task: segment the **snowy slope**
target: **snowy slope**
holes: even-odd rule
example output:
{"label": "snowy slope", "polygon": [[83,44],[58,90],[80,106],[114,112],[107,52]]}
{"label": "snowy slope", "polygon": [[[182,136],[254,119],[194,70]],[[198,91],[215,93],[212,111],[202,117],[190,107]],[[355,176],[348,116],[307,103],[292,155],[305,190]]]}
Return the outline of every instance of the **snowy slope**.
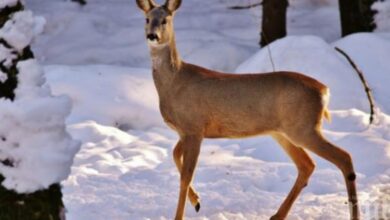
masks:
{"label": "snowy slope", "polygon": [[[49,83],[57,94],[65,93],[80,100],[74,100],[74,111],[69,121],[83,121],[78,123],[70,123],[69,130],[74,137],[81,140],[84,144],[81,151],[77,156],[71,177],[65,183],[65,196],[70,219],[146,219],[171,218],[175,207],[178,188],[178,176],[171,157],[171,151],[178,137],[155,118],[157,106],[142,107],[131,98],[124,98],[118,108],[115,101],[118,85],[134,81],[134,72],[143,70],[111,66],[83,66],[69,68],[62,66],[48,66],[46,70]],[[195,184],[202,196],[203,208],[199,216],[207,216],[211,219],[247,219],[264,219],[272,214],[295,180],[295,168],[281,150],[270,138],[264,137],[240,140],[213,140],[204,142]],[[332,111],[333,120],[332,124],[326,124],[326,136],[339,145],[351,152],[356,161],[355,165],[359,176],[359,189],[365,203],[378,193],[370,189],[389,182],[390,160],[390,117],[382,113],[374,126],[367,128],[368,114],[356,109]],[[325,161],[318,159],[316,171],[309,186],[293,211],[295,219],[317,219],[321,216],[330,220],[336,216],[347,216],[346,198],[343,180],[339,171]],[[117,108],[127,110],[128,114],[121,124],[143,121],[146,127],[130,124],[124,127],[118,126]],[[82,98],[93,96],[102,88],[101,79],[110,83],[104,84],[105,96],[95,96],[96,98]],[[154,88],[145,83],[141,87],[145,94],[155,94]],[[138,90],[127,90],[127,97],[140,95]],[[84,112],[77,109],[84,109],[97,114],[91,114],[91,119],[87,120]],[[86,91],[84,83],[75,83],[79,78],[83,74],[83,82],[90,82]],[[189,208],[188,214],[194,217],[198,216]],[[103,118],[98,112],[106,112]],[[113,105],[106,104],[111,99]],[[120,71],[126,74],[117,76]],[[101,213],[102,206],[106,210]]]}
{"label": "snowy slope", "polygon": [[[111,64],[145,68],[150,66],[147,47],[144,43],[143,29],[144,19],[135,4],[135,0],[89,0],[85,8],[65,0],[26,0],[27,6],[37,13],[41,13],[49,20],[44,35],[37,39],[34,50],[38,57],[46,64],[69,64],[73,65],[86,64]],[[229,6],[240,4],[244,5],[255,1],[230,0],[202,1],[191,0],[184,1],[176,16],[175,25],[179,49],[183,57],[190,62],[219,70],[232,71],[243,61],[257,51],[257,44],[259,40],[259,25],[261,21],[261,8],[255,8],[248,10],[228,10]],[[288,33],[296,35],[319,35],[328,41],[332,41],[338,38],[340,33],[337,3],[331,0],[294,0],[290,2],[288,25]],[[214,55],[214,59],[208,59],[204,54]]]}
{"label": "snowy slope", "polygon": [[[55,94],[67,94],[73,102],[73,111],[67,121],[69,132],[83,143],[81,150],[76,156],[71,175],[64,183],[64,193],[68,219],[121,220],[172,219],[177,202],[179,177],[170,155],[178,136],[163,124],[158,111],[158,101],[150,72],[148,50],[144,41],[142,13],[136,9],[134,1],[122,0],[91,0],[83,9],[76,4],[59,0],[27,0],[28,7],[45,16],[48,21],[44,34],[33,45],[39,59],[44,63],[47,81]],[[272,55],[277,69],[302,71],[324,81],[331,89],[332,94],[331,103],[332,123],[325,123],[325,134],[331,141],[349,151],[353,156],[358,174],[358,187],[364,219],[383,216],[389,213],[390,175],[390,94],[388,73],[390,65],[387,61],[389,42],[388,34],[370,34],[354,35],[340,40],[336,1],[318,0],[313,1],[293,0],[289,12],[289,33],[295,35],[271,44]],[[194,220],[250,220],[267,219],[275,212],[295,181],[296,169],[278,145],[270,137],[258,137],[249,139],[227,140],[208,140],[204,142],[194,184],[201,196],[202,207],[198,214],[187,204],[187,217]],[[260,8],[244,11],[229,11],[227,6],[248,1],[206,1],[186,0],[177,15],[175,24],[179,51],[185,60],[217,70],[247,72],[272,71],[267,50],[257,50]],[[309,184],[295,204],[288,219],[298,220],[323,219],[348,219],[348,208],[345,188],[341,174],[334,166],[315,156],[317,168]],[[368,126],[368,111],[366,98],[356,74],[345,59],[334,51],[334,45],[344,49],[366,74],[380,108],[374,125]],[[386,32],[386,25],[380,30]]]}
{"label": "snowy slope", "polygon": [[329,45],[320,38],[312,36],[305,37],[291,36],[273,43],[270,47],[272,59],[271,61],[268,49],[261,50],[238,67],[236,71],[241,73],[264,72],[269,72],[273,71],[273,62],[276,71],[287,70],[301,72],[311,76],[321,81],[330,88],[332,97],[330,104],[330,108],[335,109],[343,109],[356,108],[369,111],[369,104],[362,84],[355,70],[352,68],[347,59],[337,52],[333,47],[339,47],[347,53],[364,73],[376,99],[378,105],[383,111],[390,112],[390,96],[388,96],[388,89],[387,85],[390,80],[388,60],[390,56],[390,34],[362,34],[348,36]]}

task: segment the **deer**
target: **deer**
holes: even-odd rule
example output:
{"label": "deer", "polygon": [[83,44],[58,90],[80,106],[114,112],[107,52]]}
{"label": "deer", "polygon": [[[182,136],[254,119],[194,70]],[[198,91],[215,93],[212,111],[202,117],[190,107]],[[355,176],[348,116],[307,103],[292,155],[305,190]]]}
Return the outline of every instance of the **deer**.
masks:
{"label": "deer", "polygon": [[295,200],[307,184],[309,179],[315,168],[315,164],[309,155],[307,151],[312,152],[334,164],[342,172],[346,185],[348,197],[350,218],[354,220],[359,220],[358,199],[356,189],[356,176],[351,155],[341,148],[328,141],[322,134],[322,121],[326,119],[330,120],[330,114],[327,107],[329,100],[329,88],[317,80],[300,73],[285,71],[266,73],[257,73],[239,74],[218,72],[185,62],[181,59],[176,46],[175,34],[173,21],[175,13],[181,5],[181,0],[166,0],[164,4],[158,4],[153,0],[136,0],[136,4],[144,13],[146,19],[145,26],[145,35],[151,58],[153,80],[158,94],[160,112],[166,124],[178,134],[179,139],[173,150],[173,158],[180,175],[180,187],[175,220],[183,220],[185,215],[185,209],[187,198],[198,213],[200,209],[200,198],[193,185],[194,173],[200,153],[201,143],[204,138],[242,138],[260,135],[271,135],[288,155],[296,166],[298,174],[295,182],[291,190],[275,214],[270,219],[274,220],[285,219]]}

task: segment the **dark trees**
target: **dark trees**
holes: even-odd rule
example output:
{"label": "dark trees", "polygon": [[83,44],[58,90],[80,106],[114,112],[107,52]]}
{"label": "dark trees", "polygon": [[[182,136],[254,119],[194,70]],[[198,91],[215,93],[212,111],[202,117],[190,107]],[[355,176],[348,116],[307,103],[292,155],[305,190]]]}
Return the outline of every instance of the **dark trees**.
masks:
{"label": "dark trees", "polygon": [[[261,23],[260,45],[264,46],[272,42],[277,39],[285,37],[287,33],[286,28],[286,16],[288,4],[288,0],[263,0],[263,1],[248,5],[242,6],[234,6],[229,8],[234,9],[248,9],[262,5],[262,25]],[[374,17],[377,12],[371,9],[372,5],[376,0],[339,0],[339,8],[341,24],[342,36],[345,36],[349,34],[360,32],[372,32],[376,27]]]}
{"label": "dark trees", "polygon": [[374,16],[376,12],[371,9],[372,4],[377,0],[339,0],[339,6],[341,25],[342,32],[342,36],[346,36],[346,35],[358,32],[372,32],[376,27],[374,20]]}
{"label": "dark trees", "polygon": [[262,6],[263,4],[263,15],[261,31],[261,36],[260,45],[265,46],[270,43],[277,39],[285,37],[287,33],[286,28],[286,16],[288,4],[288,0],[264,0]]}
{"label": "dark trees", "polygon": [[[16,62],[11,65],[12,66],[7,67],[4,65],[4,61],[1,61],[0,66],[0,71],[7,74],[7,80],[6,80],[2,82],[0,80],[0,98],[7,98],[13,100],[14,98],[14,91],[17,85],[17,75]],[[4,26],[4,25],[12,14],[18,11],[24,10],[23,9],[23,5],[19,2],[18,1],[17,5],[10,7],[0,8],[0,28]],[[6,48],[10,48],[10,47],[7,42],[6,42],[2,39],[0,39],[0,44]]]}

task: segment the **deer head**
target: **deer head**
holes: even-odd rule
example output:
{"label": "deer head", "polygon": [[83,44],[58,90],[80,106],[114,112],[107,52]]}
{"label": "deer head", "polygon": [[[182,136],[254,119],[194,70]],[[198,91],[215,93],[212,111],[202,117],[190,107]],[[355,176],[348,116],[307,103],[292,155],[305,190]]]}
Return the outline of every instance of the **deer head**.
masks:
{"label": "deer head", "polygon": [[181,0],[167,0],[165,4],[161,5],[156,4],[153,0],[135,0],[139,8],[144,11],[146,19],[145,26],[145,32],[148,43],[150,47],[164,46],[171,42],[174,37],[173,22],[173,18],[175,11],[179,8],[181,4]]}

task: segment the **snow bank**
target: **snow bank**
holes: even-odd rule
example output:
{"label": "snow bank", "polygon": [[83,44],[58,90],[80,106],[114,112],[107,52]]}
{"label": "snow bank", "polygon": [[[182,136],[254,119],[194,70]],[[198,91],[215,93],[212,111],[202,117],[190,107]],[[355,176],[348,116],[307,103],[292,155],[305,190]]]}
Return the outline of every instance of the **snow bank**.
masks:
{"label": "snow bank", "polygon": [[[146,213],[150,211],[150,204],[157,206],[168,203],[169,199],[164,192],[159,196],[158,189],[170,185],[168,180],[177,178],[169,169],[163,170],[168,159],[168,147],[175,143],[161,133],[161,129],[153,129],[146,133],[141,131],[124,132],[111,126],[103,126],[91,121],[86,121],[69,126],[69,131],[75,137],[83,141],[81,152],[77,154],[71,176],[64,183],[64,199],[65,205],[69,211],[67,218],[76,220],[81,219],[113,219],[117,220],[124,219],[144,219]],[[156,184],[150,185],[150,180]],[[174,204],[169,204],[172,208]]]}
{"label": "snow bank", "polygon": [[[276,41],[270,45],[270,49],[272,56],[276,71],[294,71],[303,73],[312,77],[322,82],[330,88],[331,95],[330,104],[330,109],[345,109],[356,108],[368,111],[369,107],[367,99],[358,76],[347,61],[342,57],[328,44],[320,38],[312,36],[290,36]],[[264,48],[257,53],[238,67],[236,72],[243,73],[272,72],[273,70],[268,49]]]}
{"label": "snow bank", "polygon": [[[15,101],[0,99],[0,172],[6,179],[1,183],[6,188],[14,190],[20,193],[28,193],[45,188],[54,183],[58,183],[68,177],[74,156],[79,149],[80,143],[73,140],[66,131],[65,118],[70,114],[71,102],[67,97],[52,97],[49,87],[43,85],[45,81],[42,70],[36,60],[30,59],[18,63],[18,86],[15,92]],[[30,11],[16,13],[0,31],[0,36],[18,51],[22,51],[39,31],[33,31],[37,20]],[[15,58],[2,52],[8,60],[12,60]]]}
{"label": "snow bank", "polygon": [[159,101],[150,70],[133,68],[100,65],[80,66],[57,66],[48,66],[45,68],[48,84],[52,86],[54,94],[66,94],[72,99],[73,105],[73,113],[68,119],[68,124],[76,123],[81,121],[92,120],[104,125],[116,127],[126,131],[130,129],[144,129],[153,126],[165,126],[161,118],[158,105]]}
{"label": "snow bank", "polygon": [[[138,170],[153,169],[162,162],[163,159],[167,157],[167,153],[166,150],[160,147],[150,145],[146,142],[142,141],[137,137],[113,127],[99,125],[95,122],[91,121],[86,121],[86,122],[75,124],[69,127],[70,133],[76,138],[81,140],[85,144],[82,152],[76,156],[80,159],[74,164],[78,167],[73,169],[88,170],[100,175],[119,175]],[[144,146],[141,148],[137,147],[139,146]]]}
{"label": "snow bank", "polygon": [[[271,44],[270,47],[271,55],[274,62],[276,71],[293,71],[300,72],[313,77],[322,82],[330,88],[331,95],[330,104],[330,109],[345,109],[356,108],[369,112],[369,104],[362,84],[356,72],[347,61],[346,58],[337,52],[333,47],[338,47],[344,50],[354,61],[363,72],[369,85],[373,91],[374,98],[378,106],[385,112],[390,112],[390,96],[385,94],[390,94],[390,90],[387,84],[390,80],[389,72],[390,68],[387,61],[390,56],[390,34],[354,34],[335,42],[330,45],[318,37],[310,36],[301,37],[295,36],[286,37]],[[272,72],[273,70],[269,52],[265,47],[238,67],[236,71],[242,73],[251,72]]]}
{"label": "snow bank", "polygon": [[[69,129],[72,135],[83,141],[82,149],[76,156],[72,174],[64,184],[64,201],[69,212],[66,216],[70,219],[90,219],[103,220],[109,218],[119,220],[172,219],[176,208],[179,185],[179,177],[170,152],[179,138],[169,128],[154,128],[124,132],[109,126],[103,126],[91,121],[70,125]],[[267,219],[272,216],[294,183],[297,173],[295,167],[279,146],[270,138],[258,138],[229,140],[204,140],[194,182],[194,186],[201,196],[202,208],[199,214],[188,204],[186,217],[192,220],[215,220],[238,219],[248,220]],[[390,117],[382,115],[381,123],[367,130],[362,118],[369,118],[366,113],[357,110],[333,112],[333,123],[325,132],[327,137],[335,143],[352,153],[358,175],[359,193],[364,219],[369,219],[373,215],[366,210],[367,206],[378,207],[378,202],[374,199],[381,196],[381,190],[385,190],[389,182],[390,160],[390,129]],[[326,161],[315,157],[317,166],[308,186],[300,196],[289,217],[293,219],[336,219],[345,220],[349,218],[344,180],[339,170]]]}
{"label": "snow bank", "polygon": [[332,45],[340,48],[346,52],[354,61],[359,68],[363,72],[368,84],[372,90],[372,93],[377,105],[386,113],[390,113],[390,89],[388,85],[390,81],[390,65],[388,64],[390,56],[390,33],[384,34],[380,34],[361,33],[350,35],[335,42]]}

